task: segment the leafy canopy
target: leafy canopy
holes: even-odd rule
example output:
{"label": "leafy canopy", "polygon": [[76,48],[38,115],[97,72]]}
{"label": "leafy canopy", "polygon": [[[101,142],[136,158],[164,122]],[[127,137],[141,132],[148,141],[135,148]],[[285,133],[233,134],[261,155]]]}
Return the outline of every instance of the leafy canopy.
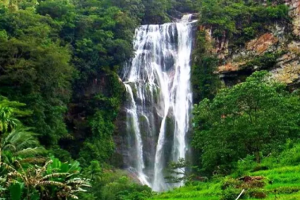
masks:
{"label": "leafy canopy", "polygon": [[287,138],[296,138],[299,136],[300,124],[300,101],[299,97],[288,93],[284,90],[284,86],[268,80],[267,72],[260,71],[247,78],[246,82],[237,85],[231,88],[221,90],[212,101],[205,99],[195,106],[194,111],[194,126],[195,134],[193,140],[193,146],[200,151],[201,162],[204,170],[208,172],[221,171],[222,173],[231,171],[234,162],[249,155],[255,155],[257,163],[260,161],[261,154],[265,155],[275,150],[279,150],[281,146]]}

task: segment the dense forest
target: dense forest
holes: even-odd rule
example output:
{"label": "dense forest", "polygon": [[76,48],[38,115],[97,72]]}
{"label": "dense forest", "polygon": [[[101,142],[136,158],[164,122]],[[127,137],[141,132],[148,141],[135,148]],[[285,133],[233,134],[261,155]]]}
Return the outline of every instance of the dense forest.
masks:
{"label": "dense forest", "polygon": [[[300,98],[297,80],[289,81],[279,81],[271,72],[283,56],[293,54],[295,59],[299,57],[300,45],[293,49],[289,44],[300,42],[299,36],[293,32],[294,20],[290,13],[290,6],[283,0],[78,0],[0,0],[0,198],[15,200],[61,199],[104,200],[185,199],[219,199],[228,200],[235,199],[244,188],[246,191],[241,198],[245,199],[266,198],[273,199],[280,194],[282,199],[300,199],[300,164],[299,143],[300,123]],[[176,21],[185,13],[192,13],[198,21],[196,25],[192,59],[193,114],[193,129],[190,139],[193,155],[189,160],[180,160],[176,163],[171,163],[168,170],[170,181],[177,182],[175,175],[181,167],[189,169],[179,179],[185,181],[186,186],[173,191],[160,194],[151,191],[149,187],[140,184],[122,168],[121,156],[116,150],[115,138],[125,133],[116,124],[126,96],[125,88],[120,78],[125,64],[134,54],[132,44],[135,28],[143,24],[159,24]],[[240,53],[240,49],[248,49],[249,43],[264,34],[277,31],[278,26],[285,29],[272,49],[245,57],[246,53]],[[229,61],[239,63],[238,70],[222,71],[222,66]],[[295,73],[299,78],[300,70]],[[244,57],[233,56],[242,54]]]}

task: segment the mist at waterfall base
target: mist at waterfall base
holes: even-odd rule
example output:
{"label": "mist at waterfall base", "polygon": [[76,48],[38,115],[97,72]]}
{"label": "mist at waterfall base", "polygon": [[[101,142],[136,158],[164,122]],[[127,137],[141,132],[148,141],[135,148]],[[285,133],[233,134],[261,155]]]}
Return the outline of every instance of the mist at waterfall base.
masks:
{"label": "mist at waterfall base", "polygon": [[133,42],[135,54],[130,63],[125,67],[124,78],[123,78],[127,93],[126,118],[126,128],[127,146],[129,154],[129,162],[131,169],[137,177],[141,183],[149,186],[155,191],[164,191],[174,187],[182,186],[183,182],[177,183],[169,183],[165,178],[165,170],[169,162],[176,162],[181,158],[186,158],[188,147],[186,141],[186,137],[189,130],[192,105],[192,94],[190,80],[190,75],[191,69],[190,62],[192,47],[192,28],[191,15],[185,15],[181,20],[177,22],[158,25],[143,25],[136,29],[135,37]]}

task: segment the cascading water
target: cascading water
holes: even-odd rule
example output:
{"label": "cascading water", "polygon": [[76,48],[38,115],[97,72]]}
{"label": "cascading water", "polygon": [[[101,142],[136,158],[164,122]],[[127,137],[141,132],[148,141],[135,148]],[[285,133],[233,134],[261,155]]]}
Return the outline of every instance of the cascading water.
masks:
{"label": "cascading water", "polygon": [[131,166],[141,183],[150,186],[155,191],[161,191],[166,190],[172,187],[182,185],[182,183],[176,184],[166,183],[164,170],[170,161],[177,161],[181,158],[185,158],[187,152],[186,135],[189,129],[192,103],[192,94],[190,84],[190,60],[192,48],[192,28],[191,15],[185,15],[179,22],[160,25],[145,25],[138,28],[135,35],[134,45],[135,55],[130,64],[126,68],[124,75],[124,82],[128,96],[128,103],[126,107],[127,113],[127,128],[129,156]]}

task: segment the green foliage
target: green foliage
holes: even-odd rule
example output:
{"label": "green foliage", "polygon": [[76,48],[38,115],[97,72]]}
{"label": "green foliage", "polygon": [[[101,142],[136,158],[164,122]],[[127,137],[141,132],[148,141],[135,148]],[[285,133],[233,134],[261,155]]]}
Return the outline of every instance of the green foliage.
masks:
{"label": "green foliage", "polygon": [[8,36],[6,31],[5,30],[1,30],[0,33],[0,41],[7,41],[8,40]]}
{"label": "green foliage", "polygon": [[138,200],[142,200],[146,199],[151,196],[151,190],[149,187],[140,185],[132,182],[126,176],[123,176],[119,177],[115,180],[105,185],[102,190],[102,199],[105,200],[129,200],[133,199]]}
{"label": "green foliage", "polygon": [[78,199],[76,193],[86,191],[82,188],[89,187],[89,183],[86,179],[82,179],[78,177],[79,170],[80,170],[78,162],[69,163],[62,163],[57,159],[53,158],[46,162],[43,166],[35,165],[23,166],[20,162],[16,161],[17,166],[12,165],[1,162],[1,166],[6,169],[8,174],[2,173],[5,177],[6,183],[13,198],[18,199],[28,199],[53,198],[57,199],[62,198],[68,198]]}
{"label": "green foliage", "polygon": [[40,2],[37,8],[37,12],[42,15],[49,15],[54,19],[58,19],[66,21],[68,21],[71,16],[69,15],[72,15],[74,11],[74,5],[71,4],[67,1],[61,0],[63,1],[57,1],[53,0],[51,1],[44,1]]}
{"label": "green foliage", "polygon": [[[38,136],[42,144],[51,148],[49,152],[57,156],[64,161],[71,161],[68,151],[60,149],[59,144],[67,148],[72,148],[72,155],[82,161],[84,166],[88,166],[89,162],[95,159],[107,163],[114,150],[113,136],[114,128],[113,122],[117,116],[124,90],[117,75],[120,66],[132,56],[132,38],[135,28],[141,20],[142,14],[131,13],[140,9],[129,2],[91,1],[76,1],[72,3],[68,1],[47,0],[35,5],[18,4],[12,10],[1,6],[0,33],[0,62],[1,66],[0,73],[0,95],[6,96],[10,99],[26,103],[26,109],[30,110],[32,115],[29,116],[17,109],[7,110],[8,104],[0,104],[3,111],[3,132],[8,132],[2,140],[2,160],[13,167],[29,176],[36,177],[34,171],[39,170],[39,165],[31,167],[31,164],[42,163],[46,160],[41,155],[45,150],[39,144],[35,137]],[[71,181],[70,177],[63,177],[63,173],[70,173],[68,164],[54,159],[52,164],[48,165],[45,176],[60,173],[59,180],[50,180],[57,185],[30,189],[30,197],[39,199],[45,193],[53,196],[50,198],[62,198],[58,181]],[[76,132],[75,126],[69,125],[69,135],[65,121],[65,115],[70,102],[76,108],[82,106],[83,112],[85,112],[83,126],[87,127],[86,131]],[[93,181],[94,187],[88,195],[90,200],[94,197],[101,198],[101,193],[97,187],[104,184],[98,176]],[[15,117],[23,116],[22,121],[25,125],[33,127],[33,131],[40,134],[31,133],[31,129],[20,127],[16,129]],[[105,88],[95,92],[89,93],[91,87]],[[24,171],[19,167],[15,165],[17,161],[23,165]],[[95,87],[95,80],[100,80]],[[142,2],[136,1],[136,6]],[[75,121],[73,117],[67,118]],[[124,4],[128,7],[121,8]],[[29,195],[27,191],[23,195]]]}
{"label": "green foliage", "polygon": [[[11,126],[11,120],[4,120],[7,125],[3,127],[11,127],[10,129],[6,128],[4,132],[2,129],[2,134],[0,138],[1,143],[0,148],[0,173],[1,197],[3,197],[15,200],[27,199],[36,200],[43,198],[50,199],[72,198],[77,199],[76,193],[86,191],[81,187],[88,187],[90,186],[87,180],[79,177],[80,168],[79,166],[79,162],[75,161],[68,163],[63,163],[57,159],[52,157],[46,162],[47,158],[43,157],[47,151],[44,148],[40,146],[35,134],[31,132],[29,128],[23,126],[17,118],[13,120],[19,122]],[[15,116],[22,116],[27,113],[20,110],[15,107],[25,105],[17,102],[12,102],[4,98],[0,102],[0,106],[7,109],[2,109],[1,117],[7,119],[11,119]]]}
{"label": "green foliage", "polygon": [[57,30],[51,28],[54,22],[48,17],[43,17],[28,9],[29,10],[21,10],[17,12],[10,12],[6,11],[0,23],[0,29],[5,28],[9,34],[9,39],[1,43],[0,50],[1,76],[1,89],[0,94],[8,97],[8,98],[26,103],[28,107],[33,113],[34,118],[30,118],[23,122],[30,126],[35,127],[37,132],[41,133],[41,142],[48,145],[55,142],[62,136],[66,134],[66,128],[63,122],[63,114],[66,109],[66,104],[70,97],[70,83],[74,69],[72,67],[69,62],[71,57],[68,48],[60,46],[58,42],[51,39],[56,35]]}
{"label": "green foliage", "polygon": [[106,113],[99,111],[95,113],[95,115],[91,118],[90,122],[90,126],[92,130],[92,137],[84,143],[84,147],[82,149],[80,153],[80,157],[81,157],[83,163],[88,163],[93,160],[96,159],[99,161],[107,161],[111,156],[113,152],[114,148],[114,144],[112,136],[112,134],[114,130],[114,124],[110,121],[110,117],[109,119],[104,119],[103,116]]}
{"label": "green foliage", "polygon": [[[177,200],[181,199],[194,200],[220,200],[221,198],[236,199],[241,192],[243,188],[239,188],[241,183],[247,188],[244,194],[240,199],[260,199],[273,200],[275,199],[294,200],[299,198],[299,191],[300,187],[299,180],[300,180],[299,171],[300,167],[299,166],[273,168],[268,170],[259,171],[246,174],[252,177],[262,176],[265,177],[264,184],[259,187],[249,188],[246,186],[249,184],[229,177],[224,177],[215,179],[211,179],[207,182],[196,182],[193,184],[155,195],[150,199],[161,200],[166,199]],[[226,187],[223,186],[226,184]]]}
{"label": "green foliage", "polygon": [[145,10],[145,15],[143,23],[151,23],[158,24],[169,21],[170,20],[168,16],[167,17],[167,12],[171,7],[171,1],[169,0],[160,0],[162,1],[154,0],[155,1],[149,0],[144,0]]}
{"label": "green foliage", "polygon": [[[134,29],[138,22],[139,17],[132,19],[131,10],[135,8],[128,4],[125,8],[117,7],[119,2],[101,1],[81,1],[72,3],[68,1],[47,0],[31,6],[19,7],[15,10],[11,10],[3,6],[1,10],[2,15],[0,21],[1,40],[0,53],[1,75],[0,80],[1,86],[0,95],[4,95],[13,100],[24,102],[34,114],[23,121],[26,125],[34,127],[36,132],[40,133],[40,141],[48,147],[55,147],[61,139],[70,138],[64,120],[64,116],[67,110],[67,106],[70,101],[74,104],[80,104],[82,98],[91,85],[91,81],[104,76],[112,77],[120,65],[132,56],[132,47],[131,43]],[[115,90],[116,84],[120,84],[117,78],[108,78],[108,84],[109,88],[105,91],[96,92],[108,98],[119,98],[120,93]],[[91,111],[86,118],[90,118],[96,111]],[[92,107],[87,100],[85,107]],[[74,95],[71,100],[71,91],[73,87]],[[118,110],[111,112],[116,115]],[[125,6],[125,2],[118,6]]]}
{"label": "green foliage", "polygon": [[[179,18],[184,12],[200,11],[200,24],[212,28],[213,36],[219,38],[225,36],[233,41],[230,45],[235,48],[267,30],[269,23],[289,23],[287,7],[281,4],[264,7],[254,1],[202,0],[81,0],[69,1],[63,0],[23,1],[1,1],[0,6],[0,95],[7,96],[11,101],[0,97],[1,175],[0,196],[9,199],[58,199],[75,198],[74,194],[89,186],[83,176],[91,180],[92,188],[87,188],[88,192],[79,194],[80,199],[104,199],[115,200],[148,199],[152,194],[148,187],[139,185],[130,180],[125,172],[113,171],[107,165],[115,149],[113,135],[116,130],[114,124],[124,97],[124,89],[117,74],[124,62],[132,56],[132,39],[135,27],[142,23],[160,23],[172,21],[173,17]],[[288,148],[277,158],[268,154],[282,148],[286,138],[295,138],[299,129],[298,98],[288,94],[279,87],[266,83],[257,74],[244,84],[222,91],[211,101],[205,100],[196,107],[194,124],[196,128],[194,143],[202,159],[203,169],[207,172],[228,172],[237,165],[239,176],[245,171],[261,170],[252,159],[263,159],[264,165],[271,166],[268,162],[276,161],[278,165],[295,165],[298,161],[298,147]],[[205,98],[213,99],[220,87],[219,79],[214,72],[220,61],[209,54],[204,31],[200,31],[197,38],[193,62],[192,79],[196,102]],[[207,199],[216,199],[221,196],[220,183],[202,184],[198,183],[190,187],[199,192],[179,193],[185,199],[192,197]],[[274,64],[278,54],[266,54],[248,63],[243,67],[251,69],[257,67],[268,68]],[[45,163],[45,149],[40,143],[49,149],[48,153],[59,157],[62,161],[51,156],[52,162]],[[173,172],[178,173],[177,168],[183,168],[185,162],[173,163]],[[72,161],[70,154],[82,162],[83,170],[80,176],[81,169],[77,161]],[[272,176],[276,180],[283,180],[279,175],[274,177],[275,171]],[[233,193],[228,190],[224,196]],[[26,112],[21,108],[26,105]],[[21,105],[18,101],[26,103]]]}
{"label": "green foliage", "polygon": [[284,86],[266,81],[266,72],[256,72],[244,82],[233,87],[220,91],[212,101],[206,99],[194,108],[194,123],[195,133],[193,143],[194,147],[201,151],[201,160],[203,168],[206,172],[223,173],[228,173],[233,167],[235,161],[248,155],[255,155],[256,161],[260,162],[261,158],[261,154],[267,155],[274,150],[281,150],[280,145],[284,144],[286,138],[297,138],[297,133],[299,130],[299,97],[291,95],[284,91]]}
{"label": "green foliage", "polygon": [[164,178],[170,183],[179,183],[183,181],[185,182],[189,180],[190,178],[188,175],[187,169],[189,165],[187,161],[184,160],[186,159],[181,158],[176,162],[171,162],[167,168],[167,176]]}
{"label": "green foliage", "polygon": [[46,151],[43,147],[40,146],[39,142],[35,136],[37,135],[28,128],[22,127],[23,126],[19,126],[13,130],[2,138],[1,144],[1,148],[4,154],[4,158],[8,163],[10,158],[6,157],[5,152],[9,152],[12,154],[8,154],[18,158],[23,158],[23,159],[31,157],[38,157],[39,155],[43,155],[47,152]]}
{"label": "green foliage", "polygon": [[256,57],[252,60],[241,66],[241,69],[245,69],[253,71],[258,70],[266,70],[271,69],[275,65],[278,58],[283,55],[283,52],[273,52],[271,53],[269,52],[257,57]]}
{"label": "green foliage", "polygon": [[255,168],[256,165],[257,167],[257,163],[255,161],[255,156],[251,155],[247,155],[246,157],[237,161],[237,165],[234,174],[233,172],[233,176],[237,178],[243,176],[245,172],[250,171]]}
{"label": "green foliage", "polygon": [[200,20],[201,25],[212,28],[212,33],[215,38],[221,38],[225,36],[230,42],[231,47],[238,48],[246,42],[255,37],[259,34],[264,33],[268,29],[268,25],[275,23],[273,22],[284,23],[289,23],[290,21],[288,13],[288,7],[281,2],[276,2],[275,6],[270,3],[268,6],[264,6],[260,3],[253,1],[238,1],[216,0],[203,0],[199,2],[201,3],[200,10],[201,15]]}
{"label": "green foliage", "polygon": [[239,189],[233,188],[229,188],[225,190],[224,190],[222,194],[221,200],[229,200],[236,199],[240,193],[241,191]]}
{"label": "green foliage", "polygon": [[23,117],[29,115],[31,112],[27,110],[28,111],[23,111],[18,107],[22,107],[26,105],[15,101],[10,101],[2,96],[0,96],[0,133],[4,134],[10,131],[13,131],[15,127],[21,123],[17,117]]}
{"label": "green foliage", "polygon": [[138,184],[128,178],[128,174],[124,171],[118,170],[109,170],[105,167],[100,166],[98,161],[92,161],[89,166],[84,170],[83,174],[91,180],[92,186],[93,187],[89,188],[87,193],[82,193],[79,199],[88,200],[92,199],[115,200],[130,200],[134,199],[137,200],[141,200],[148,199],[152,194],[151,190],[149,187]]}
{"label": "green foliage", "polygon": [[95,199],[93,200],[101,199],[102,191],[101,193],[101,188],[106,184],[103,180],[104,175],[104,171],[99,162],[95,160],[93,160],[88,167],[84,168],[83,175],[89,179],[91,183],[92,188],[88,188],[87,193],[83,193],[80,195],[80,199],[86,200],[90,200]]}
{"label": "green foliage", "polygon": [[[217,73],[215,73],[217,66],[222,65],[222,60],[212,56],[210,45],[218,45],[216,44],[211,44],[207,39],[208,37],[204,27],[212,30],[212,37],[216,39],[216,41],[229,40],[229,48],[230,52],[234,52],[238,48],[244,46],[246,42],[266,32],[272,24],[277,23],[286,25],[291,22],[288,13],[288,7],[281,2],[276,1],[274,5],[270,3],[266,6],[256,1],[208,0],[202,0],[198,1],[199,5],[194,4],[195,7],[199,7],[200,13],[199,19],[200,31],[197,31],[196,39],[196,43],[193,54],[192,75],[193,97],[195,102],[198,102],[205,98],[212,99],[221,87],[221,84]],[[280,56],[281,52],[275,53],[267,53],[247,63],[242,67],[248,70],[268,69],[274,66],[276,59]]]}
{"label": "green foliage", "polygon": [[286,149],[277,157],[277,159],[279,162],[280,166],[295,166],[299,165],[300,161],[300,154],[299,156],[300,144],[298,143],[294,144],[290,149],[288,144]]}
{"label": "green foliage", "polygon": [[207,56],[203,55],[200,59],[200,61],[193,65],[192,70],[192,80],[194,96],[194,101],[197,102],[205,98],[212,99],[215,95],[217,93],[218,89],[220,86],[220,82],[219,78],[214,72],[216,68],[218,63],[217,59],[211,56]]}
{"label": "green foliage", "polygon": [[23,189],[24,185],[20,183],[13,183],[15,184],[11,184],[11,186],[9,188],[10,194],[10,198],[13,200],[21,200]]}
{"label": "green foliage", "polygon": [[145,24],[161,24],[166,22],[170,22],[174,18],[180,18],[182,15],[182,13],[188,13],[197,12],[198,10],[198,1],[196,0],[142,0],[142,2],[144,6],[144,14],[142,18],[142,23]]}
{"label": "green foliage", "polygon": [[194,102],[198,102],[205,98],[212,99],[215,95],[220,87],[221,86],[219,77],[215,72],[219,62],[217,58],[211,55],[208,51],[208,43],[206,40],[207,35],[205,31],[198,31],[197,36],[196,45],[193,52],[193,59],[191,79],[192,84],[193,88],[193,96]]}
{"label": "green foliage", "polygon": [[1,105],[0,106],[0,132],[3,133],[7,132],[8,131],[13,130],[13,128],[20,122],[15,118],[13,116],[13,109],[9,107],[5,107]]}

